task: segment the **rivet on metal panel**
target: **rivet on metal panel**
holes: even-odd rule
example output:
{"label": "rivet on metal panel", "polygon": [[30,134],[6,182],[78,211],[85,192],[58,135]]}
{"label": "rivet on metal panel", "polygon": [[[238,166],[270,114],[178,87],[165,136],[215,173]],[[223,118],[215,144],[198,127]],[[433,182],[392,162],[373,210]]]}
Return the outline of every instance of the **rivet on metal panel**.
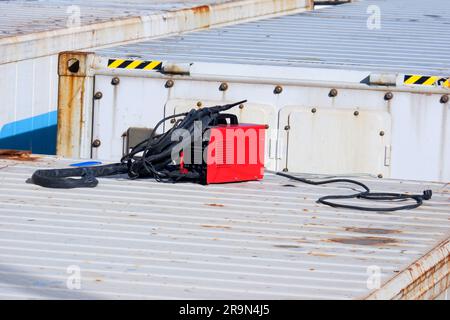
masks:
{"label": "rivet on metal panel", "polygon": [[118,85],[120,83],[120,79],[118,77],[114,77],[113,79],[112,77],[111,84],[114,85]]}
{"label": "rivet on metal panel", "polygon": [[384,97],[384,99],[388,101],[392,99],[393,97],[393,93],[391,92],[387,92]]}
{"label": "rivet on metal panel", "polygon": [[77,73],[79,71],[80,67],[80,61],[78,59],[72,58],[67,61],[67,67],[69,71],[73,73]]}
{"label": "rivet on metal panel", "polygon": [[353,115],[354,113],[354,116],[358,116],[359,115],[359,111],[354,111]]}
{"label": "rivet on metal panel", "polygon": [[380,131],[379,134],[380,136],[384,136],[385,134],[385,132],[384,131]]}
{"label": "rivet on metal panel", "polygon": [[278,85],[274,88],[274,94],[280,94],[283,90],[282,86]]}
{"label": "rivet on metal panel", "polygon": [[440,103],[444,104],[449,102],[449,95],[446,94],[444,95],[440,98]]}
{"label": "rivet on metal panel", "polygon": [[383,175],[382,174],[378,174],[378,176],[377,177],[381,179],[382,177],[383,179]]}
{"label": "rivet on metal panel", "polygon": [[243,109],[244,108],[244,104],[240,104],[239,107],[239,109]]}
{"label": "rivet on metal panel", "polygon": [[224,82],[220,84],[219,89],[221,91],[226,91],[228,88],[228,84]]}
{"label": "rivet on metal panel", "polygon": [[329,97],[335,97],[339,94],[338,93],[337,89],[334,89],[334,88],[330,90],[329,93]]}
{"label": "rivet on metal panel", "polygon": [[169,79],[169,80],[166,81],[165,86],[166,88],[170,88],[173,87],[174,83],[174,81]]}
{"label": "rivet on metal panel", "polygon": [[175,123],[176,121],[176,119],[174,118],[170,120],[171,123]]}
{"label": "rivet on metal panel", "polygon": [[317,111],[317,109],[316,108],[312,108],[311,111],[312,113],[316,113]]}
{"label": "rivet on metal panel", "polygon": [[284,130],[290,130],[290,126],[288,125],[287,124],[284,128]]}
{"label": "rivet on metal panel", "polygon": [[103,96],[102,92],[99,91],[94,94],[94,99],[95,99],[97,100],[102,98]]}
{"label": "rivet on metal panel", "polygon": [[202,102],[200,101],[199,100],[196,104],[196,106],[200,108],[201,106],[202,108]]}
{"label": "rivet on metal panel", "polygon": [[92,143],[92,147],[97,148],[101,145],[101,141],[99,139],[95,139]]}
{"label": "rivet on metal panel", "polygon": [[281,171],[285,172],[288,172],[288,168],[285,168]]}

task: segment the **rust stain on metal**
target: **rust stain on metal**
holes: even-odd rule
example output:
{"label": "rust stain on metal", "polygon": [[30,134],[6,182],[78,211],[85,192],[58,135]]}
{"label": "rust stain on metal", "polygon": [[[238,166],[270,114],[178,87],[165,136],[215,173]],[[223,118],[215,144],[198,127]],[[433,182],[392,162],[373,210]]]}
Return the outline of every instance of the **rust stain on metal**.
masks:
{"label": "rust stain on metal", "polygon": [[0,159],[14,160],[19,161],[34,161],[38,159],[39,159],[39,157],[33,156],[31,155],[31,151],[15,150],[4,149],[0,149]]}
{"label": "rust stain on metal", "polygon": [[[399,297],[402,299],[431,299],[435,298],[450,287],[450,253],[445,258],[429,268],[427,268],[418,261],[412,264],[407,270],[414,281],[400,291]],[[443,273],[443,277],[438,277],[439,273]]]}
{"label": "rust stain on metal", "polygon": [[401,233],[401,231],[389,229],[373,228],[362,228],[350,227],[346,227],[345,230],[351,232],[369,234],[394,234]]}
{"label": "rust stain on metal", "polygon": [[379,246],[393,244],[399,242],[395,239],[382,237],[375,237],[369,236],[367,237],[363,237],[341,238],[334,238],[327,240],[326,241],[338,243],[354,245],[373,246]]}
{"label": "rust stain on metal", "polygon": [[222,225],[201,225],[201,227],[208,228],[226,229],[231,229],[231,227],[230,226]]}
{"label": "rust stain on metal", "polygon": [[379,289],[364,298],[367,299],[434,299],[438,297],[450,287],[450,239],[446,239],[436,247],[417,260],[402,272],[397,271],[397,275],[386,283]]}
{"label": "rust stain on metal", "polygon": [[[206,5],[203,5],[195,7],[191,8],[185,10],[191,13],[196,17],[197,22],[199,22],[199,28],[209,28],[211,24],[211,10],[210,6]],[[186,15],[185,17],[186,21],[188,18]]]}
{"label": "rust stain on metal", "polygon": [[199,6],[192,8],[192,11],[197,14],[209,14],[210,10],[210,7],[207,5],[202,5],[200,6]]}
{"label": "rust stain on metal", "polygon": [[210,204],[205,204],[205,205],[213,207],[224,207],[224,205],[223,204],[209,203]]}
{"label": "rust stain on metal", "polygon": [[[59,55],[59,72],[58,109],[58,123],[57,146],[57,154],[67,157],[77,156],[74,152],[74,148],[81,144],[81,129],[83,126],[83,110],[85,91],[85,87],[87,63],[87,57],[88,53],[70,52],[64,52]],[[79,69],[75,74],[68,69],[68,61],[75,60],[79,61]]]}
{"label": "rust stain on metal", "polygon": [[332,257],[336,256],[333,254],[331,254],[318,252],[311,251],[313,252],[309,252],[308,255],[314,256],[325,257]]}

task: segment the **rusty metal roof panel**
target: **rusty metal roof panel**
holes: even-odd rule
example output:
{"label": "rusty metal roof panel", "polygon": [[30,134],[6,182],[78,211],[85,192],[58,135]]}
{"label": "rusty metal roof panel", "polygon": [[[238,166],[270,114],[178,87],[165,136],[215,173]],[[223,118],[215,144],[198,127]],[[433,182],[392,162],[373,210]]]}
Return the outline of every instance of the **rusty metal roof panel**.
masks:
{"label": "rusty metal roof panel", "polygon": [[[319,205],[315,201],[319,196],[335,192],[346,192],[345,186],[321,187],[305,185],[268,174],[263,181],[220,185],[166,184],[148,180],[129,181],[123,178],[103,178],[96,189],[50,190],[25,182],[37,167],[66,167],[69,162],[50,158],[18,157],[0,162],[0,298],[138,298],[147,299],[170,298],[206,299],[217,298],[273,299],[425,298],[441,296],[450,278],[450,186],[444,184],[359,177],[377,191],[419,192],[429,187],[435,192],[432,199],[416,210],[391,213],[364,212],[336,209]],[[70,285],[79,273],[80,287]],[[378,280],[382,287],[377,289]]]}
{"label": "rusty metal roof panel", "polygon": [[[181,1],[174,0],[170,1],[154,1],[132,0],[116,1],[118,0],[106,1],[92,1],[80,0],[76,1],[60,0],[46,0],[30,1],[13,0],[11,1],[0,1],[0,10],[2,14],[0,18],[0,38],[23,34],[27,34],[53,30],[67,28],[70,21],[74,22],[73,18],[79,13],[80,25],[87,25],[117,19],[131,17],[138,17],[172,10],[176,10],[193,7],[200,5],[206,5],[225,2],[225,0]],[[76,8],[71,6],[78,6],[79,12],[75,11]]]}
{"label": "rusty metal roof panel", "polygon": [[313,6],[311,0],[203,0],[199,1],[181,0],[160,1],[156,0],[92,1],[82,0],[71,1],[65,0],[38,0],[34,1],[16,0],[0,1],[0,63],[6,63],[55,54],[63,51],[89,49],[148,38],[159,37],[224,24],[236,23],[262,16],[309,9]]}
{"label": "rusty metal roof panel", "polygon": [[205,30],[183,35],[97,51],[101,55],[122,57],[127,54],[132,54],[140,57],[178,62],[205,62],[239,64],[342,69],[387,72],[419,72],[424,74],[448,76],[450,72],[450,61],[445,53],[450,50],[450,34],[444,30],[450,23],[450,7],[447,0],[398,0],[394,1],[374,0],[363,0],[352,3],[268,19],[211,30]]}

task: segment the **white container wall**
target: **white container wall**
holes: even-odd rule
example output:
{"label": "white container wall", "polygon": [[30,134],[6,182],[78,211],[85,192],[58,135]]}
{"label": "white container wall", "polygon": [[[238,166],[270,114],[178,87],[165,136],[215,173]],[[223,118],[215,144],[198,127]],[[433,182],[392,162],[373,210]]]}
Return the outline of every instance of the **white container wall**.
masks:
{"label": "white container wall", "polygon": [[0,1],[0,72],[2,76],[0,80],[0,148],[10,148],[31,150],[35,153],[55,154],[56,142],[57,96],[57,55],[60,51],[91,49],[114,44],[161,36],[248,20],[267,15],[311,9],[311,1],[307,0],[290,1],[286,0],[245,0],[159,1],[155,0],[91,1],[41,0],[43,1]]}
{"label": "white container wall", "polygon": [[[80,105],[73,107],[73,96],[68,95],[58,107],[62,110],[58,146],[59,155],[117,160],[122,154],[124,134],[129,127],[151,127],[164,116],[195,107],[249,99],[243,109],[235,109],[242,121],[269,124],[266,151],[267,168],[296,172],[332,174],[369,174],[380,177],[442,181],[450,181],[450,132],[449,93],[450,60],[442,53],[449,49],[450,34],[433,32],[441,28],[441,23],[435,17],[447,22],[450,14],[444,0],[427,2],[402,0],[389,2],[372,0],[281,17],[100,50],[84,57],[86,68],[79,72],[86,76],[84,85],[88,85]],[[61,79],[69,86],[81,75],[69,72],[65,63],[73,54],[67,53],[60,68]],[[376,6],[381,12],[380,29],[374,29],[367,25],[369,6]],[[138,69],[151,61],[163,61],[161,70]],[[98,148],[90,146],[95,139],[102,143]],[[119,77],[119,84],[111,85],[113,77]],[[63,86],[58,89],[64,94],[71,91]],[[403,30],[418,30],[413,36]],[[94,93],[101,94],[101,98],[93,100]],[[437,50],[427,50],[431,46]]]}

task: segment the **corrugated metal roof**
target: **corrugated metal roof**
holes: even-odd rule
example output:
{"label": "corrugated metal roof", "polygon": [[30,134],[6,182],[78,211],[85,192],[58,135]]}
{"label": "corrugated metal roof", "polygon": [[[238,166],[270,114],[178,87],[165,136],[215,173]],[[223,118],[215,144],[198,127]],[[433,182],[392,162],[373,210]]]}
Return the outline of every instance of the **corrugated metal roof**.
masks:
{"label": "corrugated metal roof", "polygon": [[76,12],[68,8],[72,6],[78,6],[80,10],[80,21],[81,25],[85,25],[123,18],[150,15],[167,11],[193,7],[201,5],[206,5],[226,2],[227,0],[182,1],[178,0],[161,1],[155,0],[111,0],[107,1],[101,0],[92,1],[80,0],[73,1],[65,0],[38,0],[32,1],[12,0],[10,1],[0,1],[0,38],[7,37],[15,35],[32,33],[66,28],[69,18]]}
{"label": "corrugated metal roof", "polygon": [[[267,298],[327,298],[346,299],[366,296],[371,290],[367,288],[368,268],[379,266],[383,282],[402,274],[407,267],[449,237],[450,225],[449,186],[437,183],[361,178],[376,190],[418,192],[426,188],[434,189],[434,197],[419,209],[392,213],[374,213],[335,209],[319,205],[315,201],[320,195],[345,191],[342,186],[324,187],[308,186],[270,175],[262,181],[223,185],[171,184],[158,183],[151,180],[129,180],[104,177],[96,189],[53,190],[25,183],[37,167],[61,167],[69,163],[51,158],[40,158],[31,162],[0,160],[0,298],[187,298],[191,299],[232,298],[262,299]],[[68,290],[67,285],[71,265],[81,269],[81,290]]]}
{"label": "corrugated metal roof", "polygon": [[[206,30],[178,36],[107,49],[98,51],[99,55],[114,56],[123,56],[129,54],[146,58],[182,62],[207,62],[329,68],[395,72],[406,72],[448,76],[450,72],[450,60],[447,53],[450,49],[450,35],[447,31],[450,24],[450,7],[447,0],[391,0],[362,0],[357,2],[291,15],[231,26],[213,30]],[[369,29],[367,25],[375,20],[371,18],[375,12],[377,7],[380,11],[380,29]]]}

